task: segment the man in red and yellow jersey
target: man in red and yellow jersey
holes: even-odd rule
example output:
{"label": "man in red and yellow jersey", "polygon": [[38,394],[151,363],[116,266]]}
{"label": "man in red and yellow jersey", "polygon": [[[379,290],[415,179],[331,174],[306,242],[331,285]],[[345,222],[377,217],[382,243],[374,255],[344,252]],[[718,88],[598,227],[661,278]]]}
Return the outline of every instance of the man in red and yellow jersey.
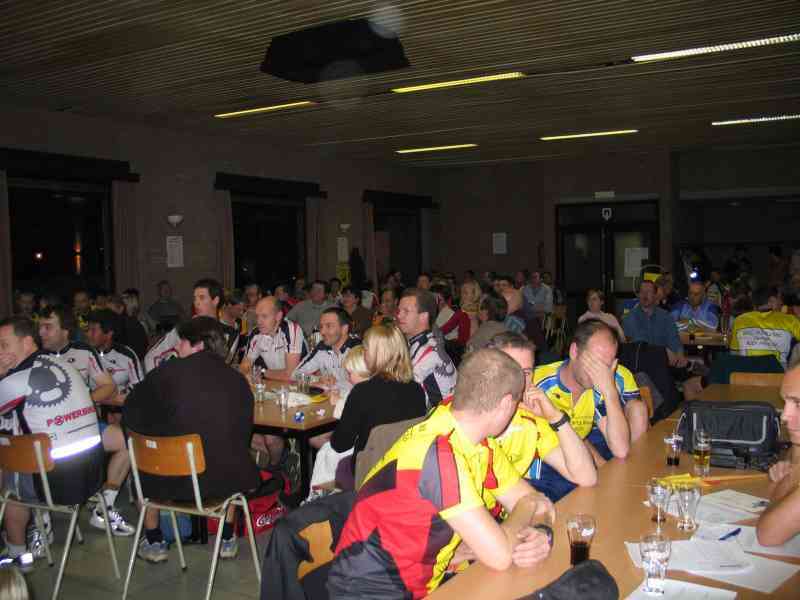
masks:
{"label": "man in red and yellow jersey", "polygon": [[[526,383],[521,369],[509,356],[492,348],[473,353],[462,362],[452,404],[438,406],[425,420],[406,431],[367,476],[342,532],[328,579],[328,589],[332,600],[357,597],[422,598],[437,588],[462,539],[478,560],[495,570],[505,570],[513,564],[531,568],[549,556],[550,542],[546,533],[532,526],[534,516],[555,515],[552,503],[524,482],[494,438],[505,430],[515,412]],[[485,507],[484,495],[490,486],[492,496],[511,514],[500,526]]]}

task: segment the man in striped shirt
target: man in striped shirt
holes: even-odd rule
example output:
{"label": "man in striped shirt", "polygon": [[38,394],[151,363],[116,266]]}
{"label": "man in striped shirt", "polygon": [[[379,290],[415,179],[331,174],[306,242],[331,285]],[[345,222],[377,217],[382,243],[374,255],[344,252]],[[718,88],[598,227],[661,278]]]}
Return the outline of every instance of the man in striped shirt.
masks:
{"label": "man in striped shirt", "polygon": [[317,345],[312,352],[305,357],[291,375],[295,377],[299,374],[313,374],[317,373],[323,377],[323,383],[336,386],[342,394],[351,387],[346,370],[342,367],[342,363],[349,350],[359,345],[361,341],[356,337],[350,335],[350,330],[352,323],[350,317],[343,308],[333,307],[325,310],[321,316],[319,325],[322,338],[322,342]]}

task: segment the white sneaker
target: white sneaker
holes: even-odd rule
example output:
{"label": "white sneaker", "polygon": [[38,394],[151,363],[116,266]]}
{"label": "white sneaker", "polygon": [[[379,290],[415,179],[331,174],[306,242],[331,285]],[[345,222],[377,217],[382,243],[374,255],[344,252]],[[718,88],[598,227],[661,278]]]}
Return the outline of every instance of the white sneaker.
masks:
{"label": "white sneaker", "polygon": [[[28,529],[26,538],[27,546],[34,559],[40,559],[46,557],[46,552],[43,533],[35,526],[28,527]],[[47,542],[52,545],[54,538],[54,533],[51,527],[47,532]]]}
{"label": "white sneaker", "polygon": [[[112,534],[116,536],[132,536],[135,532],[135,527],[128,523],[117,510],[111,507],[108,511]],[[98,529],[105,530],[105,521],[101,510],[95,509],[90,518],[90,525]]]}

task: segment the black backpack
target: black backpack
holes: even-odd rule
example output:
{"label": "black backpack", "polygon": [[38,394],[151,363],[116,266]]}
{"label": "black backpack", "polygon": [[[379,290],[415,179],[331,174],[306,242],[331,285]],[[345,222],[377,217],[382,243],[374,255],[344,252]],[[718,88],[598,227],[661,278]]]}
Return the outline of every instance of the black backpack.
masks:
{"label": "black backpack", "polygon": [[701,427],[710,432],[712,440],[711,465],[720,467],[767,470],[777,456],[779,449],[780,420],[775,408],[767,402],[724,402],[690,401],[686,405],[676,428],[679,434],[683,436],[683,446],[689,453],[693,452],[693,435],[696,428]]}

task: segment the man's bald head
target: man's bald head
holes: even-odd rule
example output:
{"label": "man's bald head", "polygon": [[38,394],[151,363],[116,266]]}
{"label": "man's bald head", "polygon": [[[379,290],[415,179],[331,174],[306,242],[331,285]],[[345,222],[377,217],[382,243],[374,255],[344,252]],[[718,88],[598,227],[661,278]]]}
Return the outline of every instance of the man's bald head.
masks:
{"label": "man's bald head", "polygon": [[260,299],[256,305],[256,312],[258,328],[260,333],[270,335],[275,333],[283,317],[283,314],[280,302],[275,296],[267,296]]}

